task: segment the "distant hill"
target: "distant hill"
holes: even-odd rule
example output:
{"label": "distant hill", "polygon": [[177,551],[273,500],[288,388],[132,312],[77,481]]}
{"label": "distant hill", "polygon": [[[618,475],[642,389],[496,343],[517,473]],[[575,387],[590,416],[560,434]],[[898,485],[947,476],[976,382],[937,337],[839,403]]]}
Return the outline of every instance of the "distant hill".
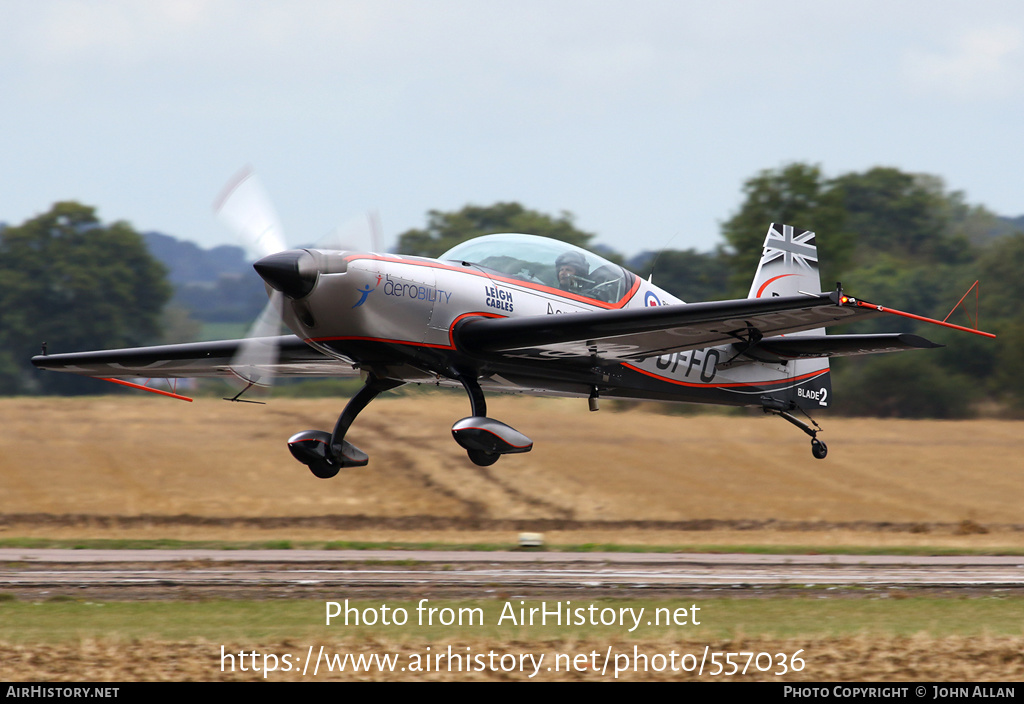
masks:
{"label": "distant hill", "polygon": [[169,278],[174,285],[192,282],[213,282],[223,275],[242,275],[252,271],[251,265],[247,260],[245,251],[241,247],[224,245],[205,250],[194,243],[157,232],[146,232],[143,237],[152,255],[161,261],[170,270]]}
{"label": "distant hill", "polygon": [[[208,323],[251,323],[259,314],[267,300],[264,286],[241,247],[224,245],[205,250],[195,243],[157,232],[146,232],[143,236],[152,254],[168,268],[170,280],[176,289],[172,304],[185,308],[193,319]],[[719,255],[715,252],[699,253],[692,250],[688,252],[662,252],[658,259],[657,283],[686,300],[710,300],[722,297],[724,293],[714,284],[724,281],[727,273]],[[1019,231],[1024,231],[1024,215],[1013,218],[998,216],[989,231],[977,234],[980,240],[987,241]],[[626,267],[644,276],[648,274],[647,268],[658,253],[647,250],[626,260]],[[623,259],[622,255],[607,247],[595,245],[593,249],[616,260]]]}
{"label": "distant hill", "polygon": [[1000,220],[1002,220],[1009,224],[1013,230],[1020,231],[1024,232],[1024,215],[1013,218],[1005,217],[1000,217]]}
{"label": "distant hill", "polygon": [[151,253],[167,267],[175,293],[171,303],[187,310],[193,319],[208,323],[250,323],[257,317],[267,300],[263,282],[255,272],[241,247],[225,245],[205,250],[194,243],[156,232],[146,232],[143,236]]}

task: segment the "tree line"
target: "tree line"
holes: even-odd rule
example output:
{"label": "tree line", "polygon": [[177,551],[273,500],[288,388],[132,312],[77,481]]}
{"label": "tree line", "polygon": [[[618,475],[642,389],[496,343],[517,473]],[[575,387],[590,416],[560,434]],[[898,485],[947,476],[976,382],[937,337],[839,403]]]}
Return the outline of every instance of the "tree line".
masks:
{"label": "tree line", "polygon": [[851,326],[842,332],[912,331],[947,346],[941,350],[842,359],[835,362],[834,386],[841,412],[865,415],[919,417],[967,417],[982,405],[996,403],[1014,413],[1024,412],[1024,384],[1018,370],[1024,359],[1020,343],[1024,334],[1024,314],[1017,303],[1024,285],[1019,273],[1024,265],[1024,235],[1015,224],[965,200],[963,193],[947,190],[940,178],[881,167],[829,178],[816,166],[797,162],[775,170],[762,171],[744,184],[744,201],[722,228],[727,247],[721,254],[730,265],[730,294],[746,289],[745,272],[759,256],[766,222],[787,222],[817,233],[823,288],[841,281],[849,293],[873,302],[942,320],[976,280],[982,294],[972,293],[950,318],[950,322],[997,333],[995,341],[904,319],[882,317]]}
{"label": "tree line", "polygon": [[68,374],[44,374],[34,369],[28,360],[48,342],[54,352],[139,346],[155,342],[161,334],[162,312],[172,293],[165,268],[151,256],[140,236],[127,222],[104,224],[96,217],[95,209],[73,202],[57,202],[48,212],[0,232],[0,394],[95,393],[96,382]]}
{"label": "tree line", "polygon": [[[941,178],[883,167],[829,177],[816,164],[794,163],[757,173],[743,184],[741,205],[722,225],[723,244],[711,251],[675,250],[642,253],[624,263],[634,271],[687,302],[744,297],[760,257],[767,228],[773,221],[816,231],[822,285],[827,291],[840,281],[849,293],[887,306],[942,320],[976,280],[981,282],[981,296],[972,293],[956,311],[950,322],[984,329],[999,335],[995,341],[890,316],[836,329],[832,332],[914,332],[946,346],[940,350],[839,359],[832,362],[839,412],[861,415],[952,418],[972,415],[987,404],[1010,414],[1024,414],[1024,313],[1018,303],[1024,290],[1024,223],[1000,218],[983,207],[967,203],[963,193],[947,190]],[[523,232],[557,238],[586,248],[595,235],[574,228],[569,212],[553,217],[529,211],[516,203],[500,203],[490,207],[468,206],[457,212],[430,211],[427,227],[400,234],[398,252],[434,257],[467,238],[497,232]],[[622,263],[622,257],[606,250],[601,253]]]}
{"label": "tree line", "polygon": [[[596,250],[688,302],[745,296],[770,222],[784,223],[816,231],[823,289],[829,290],[840,280],[849,293],[887,306],[942,319],[976,279],[981,281],[980,299],[972,293],[950,321],[973,327],[976,304],[981,327],[999,335],[995,341],[895,318],[869,320],[836,332],[914,331],[947,346],[941,350],[843,359],[834,361],[834,385],[840,413],[912,417],[965,417],[987,407],[1003,414],[1024,414],[1024,381],[1017,369],[1024,360],[1024,314],[1018,304],[1024,291],[1024,234],[1020,225],[967,202],[962,193],[947,190],[940,178],[881,167],[829,177],[815,164],[795,163],[757,173],[743,184],[741,204],[722,225],[723,244],[711,251],[675,250],[642,253],[629,258],[594,243],[595,234],[578,229],[569,211],[550,216],[514,203],[467,206],[456,212],[429,211],[426,226],[399,234],[396,252],[434,258],[464,239],[497,232],[524,232],[553,238]],[[89,206],[66,202],[23,224],[0,229],[0,394],[95,392],[95,385],[69,375],[36,373],[27,360],[48,340],[53,352],[143,345],[159,342],[168,317],[162,313],[173,292],[164,267],[149,253],[141,236],[126,223],[101,224]]]}

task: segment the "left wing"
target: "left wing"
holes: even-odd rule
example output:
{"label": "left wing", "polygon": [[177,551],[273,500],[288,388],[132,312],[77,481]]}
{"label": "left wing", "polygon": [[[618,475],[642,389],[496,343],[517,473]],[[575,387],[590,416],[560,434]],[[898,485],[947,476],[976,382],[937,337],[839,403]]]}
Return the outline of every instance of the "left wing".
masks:
{"label": "left wing", "polygon": [[86,376],[101,377],[189,378],[194,377],[233,376],[232,363],[243,342],[278,346],[279,353],[276,364],[263,365],[257,370],[278,376],[357,376],[359,372],[353,368],[351,361],[329,357],[313,348],[293,334],[277,337],[192,343],[34,356],[31,361],[37,368],[74,373]]}

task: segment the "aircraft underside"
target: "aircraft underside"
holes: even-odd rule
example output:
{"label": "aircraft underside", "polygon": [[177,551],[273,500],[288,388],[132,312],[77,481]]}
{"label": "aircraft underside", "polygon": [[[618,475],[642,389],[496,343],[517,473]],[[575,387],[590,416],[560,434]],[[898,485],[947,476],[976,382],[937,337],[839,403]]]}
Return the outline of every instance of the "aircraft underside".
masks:
{"label": "aircraft underside", "polygon": [[[313,429],[296,434],[287,442],[294,457],[307,465],[316,476],[326,478],[336,475],[341,468],[367,465],[369,457],[345,438],[356,416],[380,393],[410,383],[464,388],[470,400],[470,415],[455,422],[451,434],[473,462],[481,466],[493,465],[502,455],[530,452],[533,442],[519,431],[487,415],[485,392],[588,398],[590,410],[598,410],[600,398],[761,407],[765,412],[779,415],[811,436],[814,456],[824,458],[828,448],[816,437],[819,427],[812,427],[791,414],[791,410],[806,413],[809,408],[825,406],[825,397],[829,393],[828,366],[796,378],[778,372],[777,365],[747,364],[739,374],[718,373],[712,381],[672,379],[631,363],[590,366],[578,361],[557,360],[547,364],[515,364],[506,359],[455,358],[431,348],[415,345],[399,345],[363,340],[353,345],[351,341],[333,341],[321,343],[352,359],[369,374],[362,389],[347,403],[332,433]],[[358,358],[363,356],[374,363],[359,364]],[[764,379],[756,381],[759,370]]]}

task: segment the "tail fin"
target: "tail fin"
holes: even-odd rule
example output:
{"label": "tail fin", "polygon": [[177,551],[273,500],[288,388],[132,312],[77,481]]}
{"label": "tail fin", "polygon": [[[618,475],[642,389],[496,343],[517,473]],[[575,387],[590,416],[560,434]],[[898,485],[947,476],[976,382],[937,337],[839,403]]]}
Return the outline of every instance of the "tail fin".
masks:
{"label": "tail fin", "polygon": [[762,256],[747,298],[760,298],[768,296],[785,296],[798,295],[801,291],[818,294],[821,290],[818,268],[818,261],[814,232],[796,229],[790,225],[771,224],[764,243]]}
{"label": "tail fin", "polygon": [[[747,298],[756,298],[799,295],[803,292],[816,294],[821,292],[815,236],[813,232],[773,223],[766,236],[762,255]],[[769,394],[772,399],[789,407],[797,406],[807,409],[827,407],[831,401],[831,389],[828,358],[790,360],[787,364],[787,371],[792,384]],[[824,327],[786,336],[813,335],[824,335]]]}

